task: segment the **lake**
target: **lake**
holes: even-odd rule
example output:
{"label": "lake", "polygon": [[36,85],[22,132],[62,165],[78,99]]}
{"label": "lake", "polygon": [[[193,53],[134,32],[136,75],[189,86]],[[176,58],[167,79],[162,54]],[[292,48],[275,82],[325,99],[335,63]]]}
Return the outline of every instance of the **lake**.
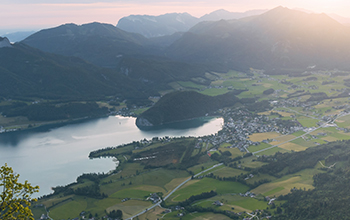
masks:
{"label": "lake", "polygon": [[180,122],[158,127],[151,130],[140,130],[135,124],[136,118],[117,116],[110,116],[108,117],[88,120],[77,123],[62,125],[58,127],[48,126],[30,130],[6,133],[0,134],[0,167],[6,163],[13,168],[16,173],[20,174],[20,181],[28,180],[33,185],[40,185],[40,193],[34,196],[39,196],[52,193],[51,187],[61,185],[66,185],[75,181],[77,177],[83,173],[100,172],[108,172],[116,167],[116,163],[111,158],[97,159],[90,160],[88,156],[91,151],[107,147],[119,145],[141,140],[145,138],[150,139],[154,137],[158,137],[203,136],[217,133],[222,128],[223,122],[223,118],[203,118]]}

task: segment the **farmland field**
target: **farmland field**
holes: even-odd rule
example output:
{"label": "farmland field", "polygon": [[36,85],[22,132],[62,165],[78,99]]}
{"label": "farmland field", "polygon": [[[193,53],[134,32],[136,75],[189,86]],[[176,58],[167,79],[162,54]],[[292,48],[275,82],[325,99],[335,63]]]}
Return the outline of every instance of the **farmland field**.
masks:
{"label": "farmland field", "polygon": [[172,201],[183,201],[187,199],[193,195],[198,195],[204,192],[208,192],[212,190],[215,190],[218,194],[235,193],[244,192],[249,189],[248,188],[248,187],[240,183],[234,182],[221,181],[209,178],[204,178],[194,183],[188,182],[191,184],[186,184],[177,191],[170,197],[172,197]]}
{"label": "farmland field", "polygon": [[276,132],[269,132],[265,133],[256,133],[249,136],[249,139],[254,142],[258,142],[257,141],[261,142],[263,140],[269,139],[273,139],[280,136],[281,135]]}

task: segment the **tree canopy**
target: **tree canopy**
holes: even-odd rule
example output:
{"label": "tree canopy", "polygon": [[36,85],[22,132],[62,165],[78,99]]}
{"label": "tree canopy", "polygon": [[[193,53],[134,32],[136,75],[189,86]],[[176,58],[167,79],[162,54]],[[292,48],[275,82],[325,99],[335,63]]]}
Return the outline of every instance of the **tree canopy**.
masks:
{"label": "tree canopy", "polygon": [[39,191],[39,186],[32,186],[27,180],[23,183],[19,183],[19,174],[15,174],[12,168],[6,165],[0,167],[0,219],[5,220],[12,220],[16,219],[25,220],[27,219],[34,220],[33,215],[29,207],[33,201],[37,200],[30,197],[34,193]]}

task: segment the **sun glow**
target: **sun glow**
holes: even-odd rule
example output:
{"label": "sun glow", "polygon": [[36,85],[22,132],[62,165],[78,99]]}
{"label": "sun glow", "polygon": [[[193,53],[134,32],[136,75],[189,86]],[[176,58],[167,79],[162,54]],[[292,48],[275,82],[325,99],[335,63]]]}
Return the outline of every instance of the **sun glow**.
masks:
{"label": "sun glow", "polygon": [[17,0],[13,3],[9,1],[4,1],[7,3],[0,3],[0,21],[1,19],[0,29],[27,27],[35,27],[40,28],[56,26],[65,23],[74,23],[81,24],[96,21],[105,23],[116,24],[120,18],[132,14],[141,14],[158,15],[166,13],[179,12],[187,12],[194,16],[199,17],[205,14],[219,9],[223,9],[234,12],[241,12],[256,9],[271,9],[280,5],[286,7],[293,9],[297,8],[312,12],[321,13],[336,13],[344,17],[350,17],[350,2],[343,0],[296,0],[292,1],[288,0],[267,0],[262,2],[258,0],[237,1],[225,0],[211,1],[207,0],[175,1],[139,1],[133,0],[110,1],[106,2],[100,1],[88,1],[87,3],[83,1],[74,0],[69,3],[62,3],[58,0],[54,3],[40,2],[40,0],[34,1]]}

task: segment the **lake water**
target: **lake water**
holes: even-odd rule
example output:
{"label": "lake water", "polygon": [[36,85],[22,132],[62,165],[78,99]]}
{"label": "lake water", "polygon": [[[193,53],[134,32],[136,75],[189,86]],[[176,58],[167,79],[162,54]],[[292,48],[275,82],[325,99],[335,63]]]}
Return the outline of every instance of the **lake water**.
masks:
{"label": "lake water", "polygon": [[223,118],[204,118],[181,122],[159,127],[156,129],[144,131],[137,128],[135,124],[136,119],[131,117],[110,116],[105,118],[95,119],[72,124],[62,125],[59,127],[44,127],[37,129],[0,134],[0,167],[6,163],[13,168],[16,173],[20,174],[20,181],[27,180],[34,185],[40,185],[40,193],[35,195],[38,196],[52,193],[51,187],[61,185],[66,185],[75,181],[77,177],[83,173],[98,172],[107,172],[115,168],[116,164],[111,158],[97,159],[90,160],[88,156],[91,151],[106,147],[115,146],[140,140],[146,138],[170,136],[170,137],[191,136],[203,136],[217,133],[222,128]]}

